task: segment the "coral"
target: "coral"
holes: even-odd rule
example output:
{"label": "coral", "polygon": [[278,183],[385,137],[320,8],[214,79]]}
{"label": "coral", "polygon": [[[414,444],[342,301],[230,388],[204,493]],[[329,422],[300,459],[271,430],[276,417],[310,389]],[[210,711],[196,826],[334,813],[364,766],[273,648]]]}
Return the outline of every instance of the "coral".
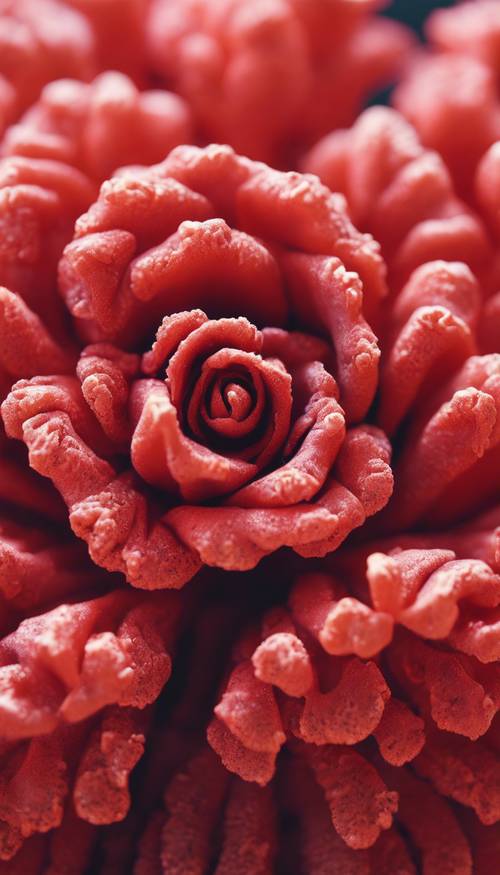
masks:
{"label": "coral", "polygon": [[[343,202],[312,178],[278,172],[238,157],[228,147],[180,148],[150,171],[126,170],[103,185],[98,201],[77,222],[75,240],[66,249],[59,266],[60,288],[83,333],[102,340],[83,349],[74,376],[40,376],[16,383],[3,406],[7,433],[27,443],[32,468],[53,480],[68,506],[73,531],[88,542],[92,559],[109,570],[123,572],[134,585],[146,588],[181,586],[204,563],[230,569],[248,569],[278,547],[290,546],[305,556],[325,555],[387,502],[392,489],[389,446],[381,430],[359,424],[374,398],[379,353],[374,336],[360,312],[364,293],[375,302],[384,291],[384,278],[377,247],[369,236],[359,235],[347,218]],[[162,319],[155,341],[143,355],[123,351],[151,336]],[[326,333],[331,343],[303,330]],[[308,289],[309,306],[303,307],[303,289]],[[291,321],[300,331],[285,328]]]}
{"label": "coral", "polygon": [[145,26],[150,0],[65,0],[66,5],[78,11],[90,26],[94,41],[96,57],[100,70],[117,70],[130,76],[140,84],[144,84],[148,74],[149,60],[146,53],[145,38]]}
{"label": "coral", "polygon": [[480,217],[458,198],[447,166],[437,153],[423,146],[414,128],[396,110],[377,106],[364,111],[350,129],[334,132],[318,142],[302,161],[304,170],[318,175],[326,185],[345,194],[353,221],[364,230],[369,230],[380,243],[391,274],[391,290],[400,286],[418,266],[437,259],[466,262],[474,272],[480,272],[492,257],[491,243]]}
{"label": "coral", "polygon": [[204,140],[228,143],[238,151],[273,164],[286,162],[289,167],[297,152],[332,128],[351,123],[366,98],[393,78],[411,44],[410,36],[400,25],[372,14],[382,4],[377,0],[257,0],[250,5],[243,0],[154,0],[148,19],[148,44],[154,66],[166,81],[185,97],[193,108]]}
{"label": "coral", "polygon": [[[423,45],[381,12],[382,0],[0,0],[0,745],[0,875],[494,875],[500,855],[500,207],[500,6],[491,0],[469,0],[429,16]],[[372,93],[397,78],[391,105],[363,109]]]}
{"label": "coral", "polygon": [[118,167],[128,164],[151,164],[161,160],[173,147],[192,140],[189,109],[180,97],[162,90],[140,92],[126,75],[109,71],[101,74],[90,84],[68,79],[52,82],[44,88],[38,101],[32,105],[16,125],[12,125],[6,133],[2,148],[4,154],[56,160],[72,164],[99,182],[105,181]]}
{"label": "coral", "polygon": [[[500,706],[498,685],[500,577],[482,558],[458,558],[452,549],[429,547],[415,535],[414,546],[403,547],[372,543],[361,548],[341,549],[315,571],[305,571],[294,581],[286,605],[271,609],[258,624],[247,629],[233,648],[232,666],[208,731],[208,739],[227,769],[246,780],[266,787],[274,777],[278,788],[291,762],[304,773],[296,788],[297,810],[307,805],[308,785],[315,782],[328,805],[332,826],[354,855],[344,871],[353,871],[378,872],[388,848],[408,856],[408,869],[415,845],[423,857],[424,872],[472,873],[469,831],[447,799],[473,810],[469,823],[490,826],[500,821],[496,714]],[[475,551],[486,556],[485,541],[498,537],[486,519],[482,547]],[[320,823],[315,820],[316,836],[310,851],[321,859]],[[455,536],[458,544],[474,543],[473,527]],[[407,852],[396,831],[399,827],[411,838]],[[335,840],[327,836],[324,854],[334,854]],[[443,825],[438,833],[431,823],[436,816]],[[363,849],[370,849],[375,869]],[[440,544],[454,539],[443,534]],[[286,743],[287,752],[276,758]]]}
{"label": "coral", "polygon": [[87,79],[97,70],[92,32],[84,17],[60,0],[0,0],[0,134],[36,99],[42,87],[51,80],[65,76]]}
{"label": "coral", "polygon": [[[170,652],[178,631],[180,605],[175,594],[158,594],[149,599],[129,589],[115,589],[106,595],[80,602],[70,601],[38,615],[28,617],[0,640],[0,724],[2,728],[0,811],[2,824],[1,859],[10,859],[27,837],[59,826],[67,809],[69,793],[78,818],[95,825],[123,819],[129,806],[128,775],[142,755],[146,730],[151,718],[150,708],[171,674]],[[42,589],[44,599],[63,598],[74,588],[78,569],[70,568],[74,545],[48,545],[25,542],[18,533],[7,532],[0,543],[2,591],[16,608],[36,605]],[[42,576],[36,583],[32,575]]]}
{"label": "coral", "polygon": [[427,20],[426,31],[432,50],[415,59],[408,73],[395,91],[394,104],[415,126],[425,144],[439,152],[445,160],[459,192],[469,199],[473,197],[473,181],[477,164],[488,147],[500,137],[500,73],[498,47],[500,43],[500,19],[498,5],[494,0],[477,0],[477,2],[464,2],[448,10],[436,10]]}
{"label": "coral", "polygon": [[[57,265],[65,244],[70,240],[75,219],[91,203],[96,191],[94,184],[79,170],[59,161],[13,156],[0,160],[0,284],[21,297],[34,316],[27,310],[15,317],[25,324],[37,316],[42,318],[45,329],[56,334],[56,339],[64,345],[68,345],[67,318],[56,287]],[[2,303],[2,332],[14,330],[5,314],[6,303]]]}

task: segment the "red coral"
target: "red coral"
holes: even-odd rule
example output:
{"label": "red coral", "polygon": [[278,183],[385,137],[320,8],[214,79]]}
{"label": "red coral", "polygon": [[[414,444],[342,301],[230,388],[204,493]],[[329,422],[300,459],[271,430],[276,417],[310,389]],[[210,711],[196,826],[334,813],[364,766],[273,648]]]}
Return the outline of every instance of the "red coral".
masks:
{"label": "red coral", "polygon": [[[14,156],[0,160],[0,283],[13,293],[18,293],[32,312],[42,318],[45,328],[54,333],[61,343],[68,345],[67,319],[56,288],[57,265],[65,244],[70,240],[75,219],[95,197],[95,187],[82,172],[61,162],[45,159],[35,159]],[[1,334],[15,331],[15,327],[6,316],[3,303]],[[24,323],[23,332],[29,331],[27,323],[35,317],[25,308],[22,316],[18,314],[15,319]],[[12,359],[15,354],[15,348],[10,354]],[[19,358],[19,340],[16,347]]]}
{"label": "red coral", "polygon": [[[319,144],[306,161],[307,168],[317,170],[328,183],[345,191],[352,214],[361,228],[372,231],[380,240],[391,268],[396,292],[403,279],[407,279],[381,329],[383,351],[377,421],[393,439],[404,427],[405,441],[396,461],[395,494],[385,524],[403,529],[416,523],[449,522],[474,511],[498,493],[500,464],[498,426],[500,361],[496,355],[474,357],[474,353],[498,349],[498,296],[495,278],[498,270],[484,225],[471,211],[456,199],[445,167],[436,155],[422,148],[412,130],[393,110],[377,108],[366,111],[351,131],[334,134]],[[496,146],[484,157],[477,174],[477,191],[490,227],[495,231],[497,195]],[[481,285],[463,263],[428,260],[438,257],[464,260],[478,273]],[[458,431],[463,439],[456,441]]]}
{"label": "red coral", "polygon": [[65,0],[66,5],[78,10],[90,25],[94,39],[97,60],[100,69],[111,70],[118,70],[127,74],[140,83],[144,80],[147,74],[148,61],[145,50],[145,22],[150,0]]}
{"label": "red coral", "polygon": [[[500,208],[500,144],[497,142],[491,146],[482,158],[477,167],[475,178],[475,192],[477,202],[489,226],[497,245],[500,238],[499,212]],[[497,256],[491,271],[490,285],[491,293],[485,304],[481,319],[479,328],[482,347],[486,352],[494,352],[498,350],[498,339],[500,335],[500,293],[498,288],[499,282],[499,261]]]}
{"label": "red coral", "polygon": [[[177,631],[180,606],[172,594],[158,594],[152,600],[124,588],[88,601],[63,604],[43,614],[30,617],[0,641],[0,723],[2,731],[2,779],[0,783],[0,819],[3,825],[0,858],[9,859],[28,836],[60,825],[70,791],[77,816],[90,823],[101,824],[123,819],[129,806],[128,775],[143,753],[144,735],[151,716],[146,706],[154,702],[171,673],[170,653]],[[34,543],[17,542],[12,536],[2,539],[0,571],[5,595],[12,598],[16,607],[36,604],[40,597],[31,575],[44,574],[43,583],[37,582],[46,600],[63,594],[75,586],[70,564],[71,548],[66,549],[66,567],[59,567],[65,550]],[[105,708],[96,720],[88,718]]]}
{"label": "red coral", "polygon": [[[3,407],[8,434],[25,440],[33,469],[52,478],[68,505],[73,530],[87,541],[94,561],[108,569],[123,571],[133,584],[148,588],[183,585],[202,562],[230,569],[251,568],[265,555],[286,544],[304,555],[322,555],[336,548],[348,533],[385,504],[392,488],[388,446],[381,431],[361,426],[346,431],[346,422],[360,421],[368,409],[376,389],[378,352],[374,336],[361,315],[362,287],[358,277],[343,266],[358,268],[373,298],[384,289],[377,249],[370,238],[359,235],[348,221],[341,201],[311,178],[279,173],[237,157],[228,148],[214,147],[204,151],[182,147],[149,173],[124,173],[103,186],[99,200],[77,223],[76,240],[67,248],[60,265],[61,290],[84,332],[137,346],[165,316],[150,351],[140,357],[103,343],[86,348],[81,355],[76,377],[41,377],[17,383]],[[297,327],[328,332],[332,343],[279,327],[292,320]],[[112,465],[113,456],[130,449],[131,471]],[[167,507],[147,493],[146,483],[167,494]],[[209,218],[221,212],[246,230],[234,230],[222,219]],[[243,313],[266,327],[261,332],[246,319],[221,316]],[[215,319],[198,309],[174,312],[205,304]],[[303,307],[303,288],[309,292],[308,308]],[[334,362],[338,384],[329,371]],[[223,202],[218,187],[223,175]]]}
{"label": "red coral", "polygon": [[416,127],[424,143],[438,151],[446,161],[458,191],[470,199],[473,195],[473,180],[477,163],[488,147],[500,137],[500,73],[498,48],[500,44],[500,18],[498,4],[493,0],[470,0],[448,10],[436,10],[426,23],[426,32],[433,50],[416,60],[395,92],[394,103]]}
{"label": "red coral", "polygon": [[85,19],[61,0],[0,0],[0,133],[20,115],[37,97],[44,84],[55,78],[71,76],[83,79],[90,77],[95,71],[94,43],[91,31]]}
{"label": "red coral", "polygon": [[303,160],[303,169],[318,174],[326,185],[346,195],[351,215],[358,226],[373,233],[380,243],[391,272],[391,288],[398,287],[417,266],[436,259],[465,261],[474,271],[483,271],[492,254],[486,230],[478,217],[456,196],[448,168],[436,153],[424,148],[415,131],[397,111],[382,107],[374,107],[363,112],[351,129],[330,134],[318,143]]}
{"label": "red coral", "polygon": [[33,105],[17,124],[10,127],[4,139],[3,153],[58,160],[74,165],[98,181],[106,179],[119,167],[126,164],[150,164],[161,160],[174,146],[191,141],[190,118],[188,107],[180,97],[161,90],[140,92],[127,76],[114,72],[106,72],[97,77],[91,84],[66,79],[50,83],[43,90],[39,101]]}
{"label": "red coral", "polygon": [[[362,550],[338,551],[320,572],[302,574],[291,589],[286,608],[275,609],[263,617],[259,627],[247,631],[234,650],[233,666],[207,734],[227,769],[245,779],[265,786],[275,774],[277,754],[286,742],[293,756],[307,764],[326,799],[334,828],[350,849],[372,848],[375,868],[392,842],[392,821],[402,825],[426,860],[424,872],[440,873],[439,861],[452,854],[449,872],[471,873],[471,854],[466,837],[441,795],[472,809],[484,825],[500,822],[500,798],[497,793],[498,759],[495,754],[496,725],[493,718],[500,707],[498,680],[498,611],[500,604],[500,578],[482,559],[458,559],[451,549],[416,548],[374,553],[372,544]],[[434,831],[422,804],[445,821],[455,848]],[[435,791],[412,776],[414,772],[434,785]],[[363,565],[367,555],[367,578],[363,581]],[[316,838],[312,847],[319,853]]]}
{"label": "red coral", "polygon": [[148,20],[149,48],[156,68],[191,103],[204,139],[228,143],[251,157],[273,163],[293,160],[295,151],[335,127],[351,123],[367,95],[388,82],[395,74],[411,42],[405,29],[395,23],[369,14],[382,4],[377,0],[262,0],[249,4],[240,0],[154,0]]}
{"label": "red coral", "polygon": [[[184,875],[188,873],[320,875],[493,875],[499,858],[500,464],[500,218],[498,8],[487,0],[436,13],[427,26],[431,47],[412,54],[394,101],[415,126],[393,109],[373,107],[352,124],[366,94],[393,75],[412,44],[404,30],[373,14],[383,3],[364,0],[0,0],[0,126],[12,124],[0,145],[0,396],[6,432],[0,431],[0,871],[13,875]],[[249,159],[224,146],[169,148],[190,137],[191,111],[199,144],[214,136],[244,149]],[[277,171],[250,159],[263,156],[277,166],[293,167],[300,163],[322,177]],[[181,594],[145,591],[180,587],[196,575]],[[182,96],[157,89],[162,78]]]}
{"label": "red coral", "polygon": [[[65,807],[73,805],[79,818],[91,824],[104,824],[123,819],[130,803],[128,784],[129,774],[141,756],[150,715],[146,712],[124,708],[109,708],[97,721],[93,730],[91,724],[85,723],[69,729],[56,730],[51,735],[22,742],[6,744],[2,752],[2,778],[0,786],[0,814],[2,826],[0,859],[8,860],[16,854],[13,865],[22,865],[23,851],[18,862],[16,853],[28,837],[38,833],[45,833],[62,824],[62,835],[56,839],[56,845],[65,840],[64,817]],[[28,841],[24,859],[36,856],[40,844]],[[85,833],[85,823],[76,830]],[[71,803],[67,800],[71,791]]]}

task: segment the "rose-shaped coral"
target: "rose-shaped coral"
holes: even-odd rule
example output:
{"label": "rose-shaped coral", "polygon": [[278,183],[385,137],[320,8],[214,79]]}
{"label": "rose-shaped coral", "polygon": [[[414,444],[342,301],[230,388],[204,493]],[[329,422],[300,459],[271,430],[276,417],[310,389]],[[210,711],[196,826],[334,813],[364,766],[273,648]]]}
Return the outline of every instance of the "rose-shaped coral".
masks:
{"label": "rose-shaped coral", "polygon": [[63,80],[52,82],[44,88],[39,100],[32,106],[16,125],[12,125],[7,132],[2,145],[3,154],[59,160],[75,166],[100,182],[107,178],[119,167],[126,164],[150,164],[161,160],[174,146],[191,141],[190,114],[187,106],[181,98],[166,91],[139,91],[127,76],[114,72],[105,72],[89,84],[73,80]]}
{"label": "rose-shaped coral", "polygon": [[397,71],[410,44],[408,33],[394,22],[373,16],[372,12],[383,4],[376,0],[257,0],[249,4],[242,0],[154,0],[148,20],[149,46],[155,68],[191,104],[204,140],[228,143],[251,157],[290,166],[299,150],[332,128],[351,123],[367,96],[390,81]]}
{"label": "rose-shaped coral", "polygon": [[[9,875],[235,875],[493,875],[500,856],[499,738],[500,582],[499,112],[496,3],[479,0],[433,16],[427,28],[432,45],[413,56],[393,102],[403,111],[372,107],[347,130],[369,92],[392,76],[410,44],[404,31],[373,14],[383,3],[365,0],[0,0],[0,126],[15,121],[0,145],[0,391],[6,432],[0,432],[0,872]],[[215,137],[284,168],[298,165],[322,177],[277,172],[222,147],[168,149],[188,137],[191,111],[199,144]],[[144,591],[179,587],[196,575],[180,594]],[[161,81],[182,95],[158,90]]]}
{"label": "rose-shaped coral", "polygon": [[38,95],[44,84],[55,78],[70,76],[86,79],[96,71],[96,62],[92,32],[84,17],[60,0],[0,0],[0,133],[20,115]]}
{"label": "rose-shaped coral", "polygon": [[342,201],[312,177],[281,173],[239,157],[223,146],[200,150],[185,147],[174,151],[164,163],[146,171],[127,171],[103,185],[99,200],[77,223],[76,236],[60,262],[60,288],[83,334],[141,349],[164,316],[151,348],[141,356],[102,342],[83,349],[75,377],[39,377],[16,384],[3,407],[8,434],[26,441],[32,467],[52,479],[68,504],[72,529],[87,541],[94,561],[108,569],[123,571],[133,584],[150,588],[182,585],[203,562],[229,569],[250,569],[266,554],[287,545],[306,556],[326,554],[386,503],[392,487],[387,440],[377,428],[351,425],[364,417],[376,392],[378,347],[361,311],[364,289],[373,307],[384,290],[382,266],[374,240],[357,232],[347,218]]}

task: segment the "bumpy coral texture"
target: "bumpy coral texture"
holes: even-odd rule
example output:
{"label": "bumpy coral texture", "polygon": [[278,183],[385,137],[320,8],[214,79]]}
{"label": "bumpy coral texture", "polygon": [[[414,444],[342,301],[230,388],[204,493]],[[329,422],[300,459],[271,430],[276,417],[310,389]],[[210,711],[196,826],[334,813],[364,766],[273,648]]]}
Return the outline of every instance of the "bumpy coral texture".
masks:
{"label": "bumpy coral texture", "polygon": [[241,570],[253,567],[265,555],[287,545],[306,557],[326,555],[387,502],[392,489],[389,445],[381,429],[357,424],[366,414],[376,391],[379,352],[374,335],[362,315],[362,304],[375,309],[385,290],[383,265],[373,238],[358,233],[347,218],[343,200],[310,177],[281,173],[239,157],[226,147],[181,148],[150,170],[127,170],[103,185],[98,201],[77,221],[74,241],[67,246],[59,265],[59,287],[82,335],[96,341],[82,350],[74,376],[40,376],[16,384],[2,408],[8,434],[27,443],[32,468],[52,479],[68,505],[73,531],[87,541],[93,560],[109,570],[124,572],[131,583],[146,588],[181,586],[202,563]]}
{"label": "bumpy coral texture", "polygon": [[[500,260],[499,3],[479,0],[434,13],[427,25],[428,46],[412,54],[406,32],[373,14],[383,3],[366,0],[0,0],[0,128],[8,126],[0,145],[0,394],[4,425],[0,431],[0,875],[494,875],[500,856]],[[357,114],[367,93],[393,74],[404,55],[407,68],[392,103]],[[194,135],[223,140],[251,155],[243,158],[226,146],[170,148]],[[256,156],[306,173],[283,173],[250,159]]]}
{"label": "bumpy coral texture", "polygon": [[496,0],[472,0],[447,10],[437,10],[429,17],[426,28],[431,50],[424,52],[412,62],[409,72],[394,94],[394,104],[417,128],[425,144],[437,150],[444,157],[460,193],[469,198],[473,198],[473,179],[478,162],[488,147],[500,137],[500,74],[498,45],[500,47],[500,10]]}
{"label": "bumpy coral texture", "polygon": [[[500,156],[497,143],[491,147],[480,162],[475,175],[476,198],[474,208],[458,198],[447,166],[436,152],[424,148],[415,131],[396,111],[384,107],[375,107],[364,112],[351,129],[334,132],[321,140],[303,159],[304,169],[318,174],[327,185],[345,194],[350,213],[359,228],[372,232],[381,245],[389,273],[389,285],[395,301],[389,319],[374,323],[382,340],[383,353],[386,357],[411,310],[419,306],[435,307],[434,317],[427,313],[426,320],[439,321],[439,307],[445,307],[455,320],[455,331],[448,331],[445,322],[435,327],[421,323],[420,330],[434,337],[434,354],[427,345],[425,351],[429,367],[432,354],[437,364],[438,346],[458,349],[458,331],[466,341],[461,354],[462,362],[474,352],[493,353],[499,350],[500,320],[498,239],[499,168]],[[409,356],[409,338],[403,335],[391,354],[404,355],[412,373],[409,380],[419,379]],[[406,392],[405,382],[400,382],[399,391]],[[394,402],[387,396],[386,405],[391,406]],[[440,353],[439,366],[446,366]]]}
{"label": "bumpy coral texture", "polygon": [[[247,629],[233,648],[232,665],[208,731],[208,740],[229,771],[267,790],[254,789],[238,810],[269,805],[269,786],[278,798],[284,787],[289,799],[279,805],[295,807],[303,872],[323,872],[340,853],[344,872],[461,873],[488,873],[497,852],[500,815],[498,742],[499,676],[500,545],[497,512],[460,529],[432,536],[408,535],[340,551],[319,569],[299,574],[283,607],[273,608],[255,625]],[[175,814],[171,810],[159,842],[166,860],[177,837],[182,854]],[[280,844],[279,831],[268,815],[263,834],[253,825],[267,855]],[[196,778],[205,768],[195,761],[187,768],[195,787],[215,802],[215,777],[206,792]],[[225,830],[231,829],[231,802],[224,817]],[[268,872],[271,868],[248,865],[247,872]],[[242,792],[236,783],[231,794]],[[415,861],[415,847],[422,869]]]}
{"label": "bumpy coral texture", "polygon": [[[77,543],[53,539],[28,527],[2,521],[0,528],[0,572],[2,595],[0,670],[1,779],[0,784],[0,860],[10,860],[30,836],[46,832],[76,816],[88,824],[110,823],[124,818],[129,806],[128,775],[143,753],[145,736],[152,719],[151,707],[171,673],[170,652],[177,636],[180,607],[176,594],[160,593],[148,598],[130,589],[116,587],[103,596],[96,594],[111,583],[80,554]],[[87,589],[93,596],[80,602],[76,596]],[[55,607],[42,608],[44,604],[63,601]],[[15,865],[23,866],[23,851]]]}
{"label": "bumpy coral texture", "polygon": [[148,43],[154,68],[164,76],[165,82],[187,98],[192,106],[204,140],[228,143],[253,158],[289,166],[296,152],[333,128],[351,123],[367,97],[394,77],[411,43],[408,33],[397,23],[372,15],[375,10],[386,4],[377,0],[256,0],[250,3],[244,0],[153,0],[148,20]]}
{"label": "bumpy coral texture", "polygon": [[11,126],[6,133],[2,147],[3,154],[58,160],[74,165],[99,182],[105,181],[120,166],[128,164],[151,164],[161,160],[174,146],[192,141],[190,110],[181,98],[164,90],[139,91],[129,77],[117,72],[104,72],[90,84],[68,79],[52,82],[44,88],[39,100],[30,107],[17,124]]}
{"label": "bumpy coral texture", "polygon": [[69,76],[85,79],[96,73],[95,43],[91,28],[85,18],[61,0],[0,0],[0,134],[37,98],[42,86],[56,77]]}

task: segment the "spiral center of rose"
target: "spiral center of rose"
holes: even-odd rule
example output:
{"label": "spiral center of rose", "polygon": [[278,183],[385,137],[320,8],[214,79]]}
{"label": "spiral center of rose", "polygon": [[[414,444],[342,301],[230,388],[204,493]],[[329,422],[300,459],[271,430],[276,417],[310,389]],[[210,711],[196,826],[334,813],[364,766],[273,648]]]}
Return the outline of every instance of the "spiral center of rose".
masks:
{"label": "spiral center of rose", "polygon": [[219,375],[213,386],[211,396],[208,400],[208,413],[212,420],[227,419],[232,419],[239,423],[245,420],[251,410],[254,403],[254,394],[250,385],[242,378],[238,379]]}
{"label": "spiral center of rose", "polygon": [[[259,426],[265,407],[265,388],[259,375],[240,365],[212,369],[208,362],[197,381],[188,404],[187,413],[187,422],[194,436],[208,444],[221,442],[228,450],[230,441],[234,451],[243,449],[254,436]],[[234,445],[237,441],[244,441],[244,444]]]}

